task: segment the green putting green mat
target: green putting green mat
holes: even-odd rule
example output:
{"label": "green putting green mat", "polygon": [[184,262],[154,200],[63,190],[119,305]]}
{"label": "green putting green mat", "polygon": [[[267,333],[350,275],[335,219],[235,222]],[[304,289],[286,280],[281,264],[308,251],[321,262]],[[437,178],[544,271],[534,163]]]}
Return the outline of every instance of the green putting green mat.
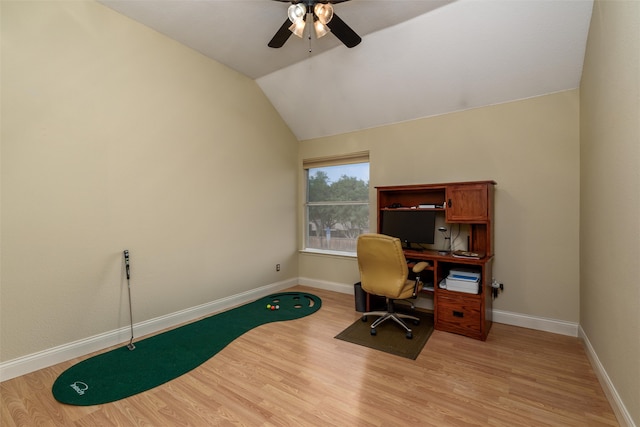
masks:
{"label": "green putting green mat", "polygon": [[[129,350],[126,346],[92,357],[73,366],[61,374],[53,384],[52,391],[55,399],[62,403],[84,406],[108,403],[145,391],[185,374],[205,362],[242,334],[260,325],[273,322],[291,320],[307,316],[319,310],[321,306],[321,299],[314,295],[298,292],[285,292],[268,296],[247,304],[136,342],[134,350]],[[277,310],[269,310],[267,304],[279,306]]]}

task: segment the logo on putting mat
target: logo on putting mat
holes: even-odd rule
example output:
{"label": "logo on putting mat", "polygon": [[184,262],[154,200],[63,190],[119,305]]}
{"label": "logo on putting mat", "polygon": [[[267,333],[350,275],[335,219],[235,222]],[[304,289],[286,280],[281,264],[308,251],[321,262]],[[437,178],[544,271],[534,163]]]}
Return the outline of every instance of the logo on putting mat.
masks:
{"label": "logo on putting mat", "polygon": [[83,382],[77,381],[70,385],[71,388],[75,390],[78,394],[79,395],[84,395],[85,391],[89,388],[88,385]]}

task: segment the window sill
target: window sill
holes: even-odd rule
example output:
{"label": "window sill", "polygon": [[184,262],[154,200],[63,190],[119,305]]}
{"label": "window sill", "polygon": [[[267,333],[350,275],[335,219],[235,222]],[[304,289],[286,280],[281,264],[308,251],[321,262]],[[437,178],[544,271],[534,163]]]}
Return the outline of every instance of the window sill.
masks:
{"label": "window sill", "polygon": [[353,258],[353,259],[357,258],[357,253],[325,250],[314,249],[306,248],[308,249],[303,249],[298,252],[305,254],[318,255],[335,257],[344,258]]}

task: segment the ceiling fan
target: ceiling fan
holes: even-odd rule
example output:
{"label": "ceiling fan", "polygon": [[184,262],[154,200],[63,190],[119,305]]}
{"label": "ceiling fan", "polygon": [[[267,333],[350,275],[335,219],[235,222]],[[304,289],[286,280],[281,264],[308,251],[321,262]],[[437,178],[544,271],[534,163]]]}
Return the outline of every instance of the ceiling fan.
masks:
{"label": "ceiling fan", "polygon": [[274,0],[291,3],[288,9],[288,17],[280,28],[275,34],[268,44],[269,47],[276,48],[282,47],[288,39],[292,33],[302,38],[307,21],[311,21],[317,37],[319,38],[331,32],[344,44],[349,48],[356,47],[361,41],[361,37],[333,12],[333,4],[345,2],[349,0]]}

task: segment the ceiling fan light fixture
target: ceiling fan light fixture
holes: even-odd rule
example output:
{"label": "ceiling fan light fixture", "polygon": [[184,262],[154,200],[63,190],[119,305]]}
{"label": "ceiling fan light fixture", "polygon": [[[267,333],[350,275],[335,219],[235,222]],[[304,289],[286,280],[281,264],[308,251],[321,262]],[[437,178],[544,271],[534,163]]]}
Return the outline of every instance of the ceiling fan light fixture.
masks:
{"label": "ceiling fan light fixture", "polygon": [[315,32],[317,38],[320,38],[324,36],[328,33],[330,32],[330,28],[323,23],[319,20],[315,20],[314,22],[314,26]]}
{"label": "ceiling fan light fixture", "polygon": [[314,13],[318,18],[319,21],[324,25],[329,23],[333,17],[333,6],[329,3],[316,3],[314,7]]}
{"label": "ceiling fan light fixture", "polygon": [[294,24],[301,19],[303,22],[306,14],[306,9],[305,5],[301,3],[296,3],[298,4],[293,4],[289,6],[288,11],[288,17],[290,21]]}
{"label": "ceiling fan light fixture", "polygon": [[274,35],[267,45],[271,48],[281,48],[292,34],[304,39],[306,34],[311,40],[311,27],[314,27],[315,34],[318,39],[330,32],[348,48],[352,48],[358,45],[362,40],[360,36],[334,13],[334,8],[333,3],[341,3],[349,0],[275,0],[284,3],[290,3],[287,12],[287,18]]}
{"label": "ceiling fan light fixture", "polygon": [[292,33],[301,38],[303,37],[305,25],[306,17],[306,9],[305,5],[301,3],[293,4],[288,8],[288,17],[292,24],[289,29]]}
{"label": "ceiling fan light fixture", "polygon": [[302,38],[304,34],[305,24],[305,20],[303,19],[299,19],[289,27],[289,30],[295,35],[300,38]]}

